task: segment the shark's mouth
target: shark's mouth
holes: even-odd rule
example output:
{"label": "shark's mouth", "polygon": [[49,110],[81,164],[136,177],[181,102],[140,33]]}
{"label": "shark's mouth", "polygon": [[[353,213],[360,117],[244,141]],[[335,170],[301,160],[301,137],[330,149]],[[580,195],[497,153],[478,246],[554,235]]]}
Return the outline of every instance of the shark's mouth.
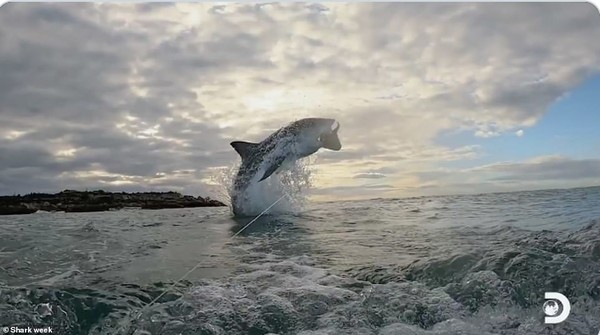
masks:
{"label": "shark's mouth", "polygon": [[335,121],[334,121],[331,126],[331,131],[332,132],[323,134],[320,136],[320,140],[324,148],[336,151],[340,150],[342,146],[338,136],[338,131],[340,127],[340,126],[339,122]]}

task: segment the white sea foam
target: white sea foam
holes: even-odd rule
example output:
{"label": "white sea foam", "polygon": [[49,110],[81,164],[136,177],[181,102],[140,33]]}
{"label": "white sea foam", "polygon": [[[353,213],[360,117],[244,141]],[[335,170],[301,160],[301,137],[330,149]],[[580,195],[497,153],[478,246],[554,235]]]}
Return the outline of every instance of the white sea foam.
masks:
{"label": "white sea foam", "polygon": [[[325,269],[313,267],[310,261],[299,257],[292,257],[284,261],[250,265],[240,274],[224,282],[208,281],[201,285],[192,287],[179,299],[148,310],[135,327],[151,334],[176,334],[199,330],[203,334],[286,334],[319,335],[326,334],[381,335],[402,334],[425,335],[446,335],[463,334],[467,335],[498,334],[524,335],[535,334],[584,334],[587,327],[596,327],[594,316],[597,306],[583,313],[574,313],[563,328],[550,329],[541,324],[539,319],[540,311],[537,305],[526,308],[518,307],[509,299],[503,299],[474,313],[470,312],[468,306],[455,301],[444,287],[432,288],[415,281],[374,284],[350,278],[333,275]],[[495,283],[481,284],[480,291],[496,291]],[[173,320],[190,320],[185,323],[174,323]]]}

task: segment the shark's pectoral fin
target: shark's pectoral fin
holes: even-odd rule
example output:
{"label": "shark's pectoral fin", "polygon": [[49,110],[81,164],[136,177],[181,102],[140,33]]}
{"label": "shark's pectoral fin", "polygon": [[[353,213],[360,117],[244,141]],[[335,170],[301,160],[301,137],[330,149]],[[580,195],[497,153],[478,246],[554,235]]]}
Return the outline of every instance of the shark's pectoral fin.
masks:
{"label": "shark's pectoral fin", "polygon": [[275,174],[279,175],[282,171],[289,169],[293,165],[292,162],[294,161],[286,159],[275,172]]}
{"label": "shark's pectoral fin", "polygon": [[230,144],[236,151],[241,156],[242,160],[243,161],[252,155],[257,149],[259,144],[255,143],[240,141],[235,141],[230,143]]}
{"label": "shark's pectoral fin", "polygon": [[283,164],[285,160],[285,156],[281,156],[274,159],[273,158],[272,164],[268,166],[268,167],[263,175],[259,181],[259,182],[262,181],[267,178],[280,168],[282,164]]}

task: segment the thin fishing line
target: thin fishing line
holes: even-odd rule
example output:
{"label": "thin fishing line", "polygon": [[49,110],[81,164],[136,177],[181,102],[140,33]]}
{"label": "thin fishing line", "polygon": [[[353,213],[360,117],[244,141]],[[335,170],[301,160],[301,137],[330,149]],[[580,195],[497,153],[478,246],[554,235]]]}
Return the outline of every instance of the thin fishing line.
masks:
{"label": "thin fishing line", "polygon": [[283,194],[283,195],[268,207],[247,224],[243,227],[237,232],[231,237],[234,238],[239,234],[253,223],[270,209],[280,201],[288,194],[286,193]]}
{"label": "thin fishing line", "polygon": [[[136,319],[140,317],[145,309],[151,306],[162,297],[193,272],[201,265],[202,261],[200,261],[167,289],[147,304],[142,307],[137,315]],[[281,197],[274,202],[259,214],[252,220],[243,227],[231,237],[233,239],[258,219],[285,197],[288,195],[285,192]]]}

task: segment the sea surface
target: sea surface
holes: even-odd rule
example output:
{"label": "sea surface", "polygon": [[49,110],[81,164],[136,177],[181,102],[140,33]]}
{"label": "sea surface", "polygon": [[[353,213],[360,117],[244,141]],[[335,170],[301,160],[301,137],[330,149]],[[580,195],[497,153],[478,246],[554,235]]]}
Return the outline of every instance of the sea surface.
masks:
{"label": "sea surface", "polygon": [[[599,334],[600,322],[600,187],[563,190],[333,202],[307,202],[300,210],[263,216],[234,238],[234,234],[253,218],[233,218],[228,208],[144,210],[133,209],[96,213],[37,213],[29,215],[0,217],[0,326],[51,327],[53,334],[364,334]],[[556,325],[544,324],[544,292],[560,292],[570,299],[572,309],[567,321]]]}

